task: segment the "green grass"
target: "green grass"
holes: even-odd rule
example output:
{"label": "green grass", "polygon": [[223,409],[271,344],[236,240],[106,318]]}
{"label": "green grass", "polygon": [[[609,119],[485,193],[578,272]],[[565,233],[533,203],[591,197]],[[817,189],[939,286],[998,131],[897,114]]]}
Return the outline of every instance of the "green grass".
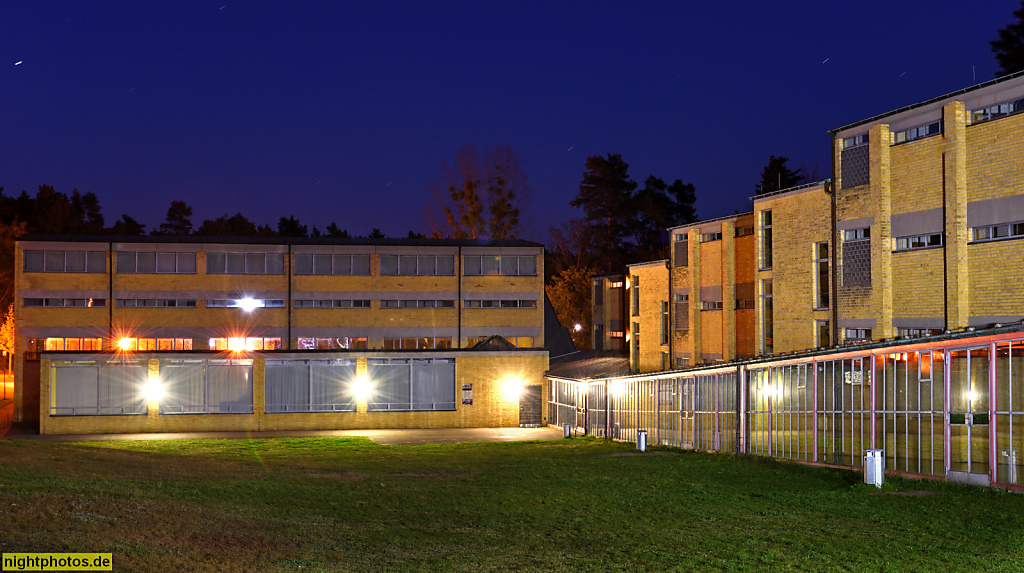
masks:
{"label": "green grass", "polygon": [[293,439],[64,443],[0,440],[0,544],[5,552],[111,552],[116,570],[299,571],[359,570],[564,571],[652,570],[935,571],[1024,570],[1024,496],[957,485],[890,478],[882,492],[863,484],[859,473],[780,463],[755,457],[676,452],[665,455],[634,455],[630,445],[584,438],[548,442],[402,446],[379,446],[363,438],[297,438]]}

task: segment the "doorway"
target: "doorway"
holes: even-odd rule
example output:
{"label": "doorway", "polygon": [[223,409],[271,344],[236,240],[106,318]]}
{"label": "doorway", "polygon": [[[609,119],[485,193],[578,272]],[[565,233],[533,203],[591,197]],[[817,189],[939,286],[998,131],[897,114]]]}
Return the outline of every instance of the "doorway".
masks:
{"label": "doorway", "polygon": [[990,359],[988,347],[950,350],[948,354],[947,401],[949,464],[947,468],[947,480],[978,485],[990,486],[990,403]]}

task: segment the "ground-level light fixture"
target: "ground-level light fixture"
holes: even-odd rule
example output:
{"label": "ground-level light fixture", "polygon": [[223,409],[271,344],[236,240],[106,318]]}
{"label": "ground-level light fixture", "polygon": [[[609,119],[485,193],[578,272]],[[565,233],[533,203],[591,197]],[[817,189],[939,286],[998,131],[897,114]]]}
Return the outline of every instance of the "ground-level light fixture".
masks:
{"label": "ground-level light fixture", "polygon": [[525,385],[523,380],[517,376],[509,376],[502,380],[501,387],[502,395],[506,401],[518,401],[523,391]]}
{"label": "ground-level light fixture", "polygon": [[368,400],[373,393],[373,385],[366,375],[358,375],[352,384],[351,391],[356,400],[360,402],[368,401]]}
{"label": "ground-level light fixture", "polygon": [[142,385],[141,390],[142,395],[147,401],[152,403],[159,402],[164,395],[164,388],[162,383],[157,379],[150,379]]}

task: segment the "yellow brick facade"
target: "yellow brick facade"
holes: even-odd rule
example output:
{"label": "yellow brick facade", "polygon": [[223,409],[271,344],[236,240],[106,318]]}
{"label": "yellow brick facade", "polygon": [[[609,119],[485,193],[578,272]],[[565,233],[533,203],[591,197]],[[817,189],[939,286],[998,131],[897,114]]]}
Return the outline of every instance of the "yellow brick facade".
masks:
{"label": "yellow brick facade", "polygon": [[[394,241],[379,245],[340,241],[331,242],[255,240],[250,242],[141,237],[129,239],[84,238],[72,241],[53,240],[46,237],[27,237],[16,246],[15,308],[18,335],[15,359],[16,416],[19,421],[36,421],[41,404],[37,353],[48,339],[101,339],[103,350],[114,348],[121,338],[187,340],[194,351],[208,350],[210,338],[241,338],[279,339],[281,349],[299,349],[300,340],[365,341],[365,349],[384,349],[386,339],[395,344],[437,344],[439,348],[465,348],[481,339],[499,334],[521,348],[544,346],[543,246],[523,241],[489,243],[469,241]],[[284,258],[281,274],[207,274],[207,258],[211,253],[271,253]],[[40,272],[26,269],[25,252],[102,252],[106,272]],[[118,273],[118,253],[194,253],[195,268],[183,273]],[[369,258],[369,274],[296,274],[296,256],[357,255]],[[449,275],[381,274],[382,256],[452,257],[455,271]],[[467,261],[475,257],[477,267],[488,260],[524,261],[523,272],[501,270],[499,274],[467,274]],[[275,305],[246,312],[239,308],[208,307],[208,300],[236,300],[244,298],[276,301]],[[298,308],[303,300],[369,300],[369,308]],[[25,300],[104,300],[102,306],[64,308],[26,304]],[[157,308],[116,304],[119,299],[188,301],[191,307]],[[428,301],[423,307],[405,308],[406,301]],[[381,308],[384,300],[391,301],[400,308]]]}
{"label": "yellow brick facade", "polygon": [[[670,360],[671,324],[667,317],[663,318],[663,313],[669,313],[670,294],[668,260],[663,260],[629,265],[630,285],[630,319],[631,325],[630,362],[635,372],[652,372],[666,370],[671,368]],[[634,314],[632,298],[638,296],[639,300]]]}
{"label": "yellow brick facade", "polygon": [[[519,426],[520,422],[520,398],[508,391],[509,384],[523,388],[540,386],[542,406],[547,400],[543,374],[548,368],[547,352],[523,350],[512,352],[454,352],[441,354],[413,354],[409,357],[454,358],[456,378],[455,411],[368,412],[365,401],[358,402],[356,412],[269,413],[265,411],[265,357],[258,354],[246,356],[253,359],[253,412],[245,414],[160,414],[158,402],[149,402],[147,415],[51,415],[47,406],[40,413],[40,434],[138,433],[169,432],[252,431],[326,430],[337,429],[491,427]],[[70,359],[106,359],[110,356],[47,353],[41,363],[41,403],[51,405],[52,364],[64,364]],[[132,358],[148,361],[151,378],[160,379],[161,359],[168,356],[139,354]],[[365,372],[367,359],[380,354],[346,353],[329,356],[357,359],[361,373]],[[471,384],[472,404],[463,404],[463,387]],[[304,354],[286,353],[272,355],[274,359],[294,357],[309,358]]]}

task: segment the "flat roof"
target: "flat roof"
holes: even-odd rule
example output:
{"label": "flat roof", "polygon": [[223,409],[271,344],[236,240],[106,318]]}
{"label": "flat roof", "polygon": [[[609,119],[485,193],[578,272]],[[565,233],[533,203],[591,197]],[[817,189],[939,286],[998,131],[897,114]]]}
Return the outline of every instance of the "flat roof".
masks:
{"label": "flat roof", "polygon": [[826,133],[832,134],[859,126],[877,121],[881,119],[912,110],[979,90],[1013,80],[1017,78],[1024,77],[1024,71],[1019,71],[1014,73],[981,83],[918,103],[903,107],[840,127],[830,130]]}
{"label": "flat roof", "polygon": [[662,264],[666,264],[669,262],[668,259],[662,259],[660,260],[651,261],[632,263],[627,265],[628,267],[632,267],[649,265]]}
{"label": "flat roof", "polygon": [[754,211],[750,211],[709,219],[698,221],[683,225],[668,228],[667,230],[671,231],[679,229],[697,227],[705,224],[739,218],[748,215],[753,215]]}
{"label": "flat roof", "polygon": [[255,237],[176,235],[142,235],[134,236],[112,235],[75,235],[30,234],[17,238],[18,241],[58,242],[129,243],[186,243],[294,245],[343,245],[398,246],[428,246],[521,247],[545,247],[540,243],[518,239],[506,240],[468,239],[401,238],[377,238],[355,237],[351,238],[265,237]]}
{"label": "flat roof", "polygon": [[808,189],[818,186],[823,186],[827,183],[831,182],[830,178],[821,180],[796,186],[770,192],[750,197],[751,200],[756,201],[770,197]]}

